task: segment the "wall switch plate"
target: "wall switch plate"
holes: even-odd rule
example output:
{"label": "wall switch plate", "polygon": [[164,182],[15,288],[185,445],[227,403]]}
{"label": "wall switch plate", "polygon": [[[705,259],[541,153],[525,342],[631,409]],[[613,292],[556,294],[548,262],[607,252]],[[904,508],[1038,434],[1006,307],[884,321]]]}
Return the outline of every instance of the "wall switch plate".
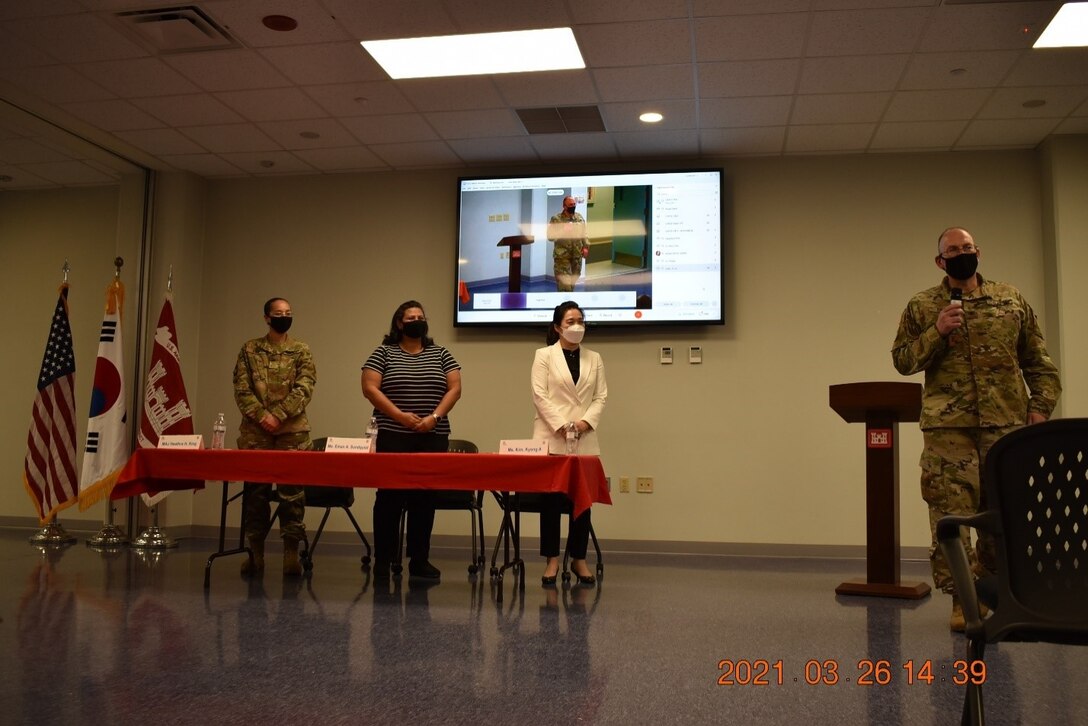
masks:
{"label": "wall switch plate", "polygon": [[666,347],[664,346],[660,348],[660,364],[673,364],[673,349],[670,347]]}
{"label": "wall switch plate", "polygon": [[698,364],[702,363],[703,357],[702,347],[698,346],[689,346],[689,364]]}
{"label": "wall switch plate", "polygon": [[630,481],[629,477],[625,476],[621,476],[619,479],[619,489],[620,493],[630,493]]}

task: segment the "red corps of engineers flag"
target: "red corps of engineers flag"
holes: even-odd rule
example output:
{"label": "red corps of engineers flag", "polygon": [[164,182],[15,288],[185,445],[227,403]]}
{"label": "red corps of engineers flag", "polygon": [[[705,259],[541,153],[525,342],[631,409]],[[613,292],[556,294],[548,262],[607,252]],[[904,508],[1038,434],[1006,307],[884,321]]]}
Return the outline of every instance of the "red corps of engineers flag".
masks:
{"label": "red corps of engineers flag", "polygon": [[[144,405],[138,436],[138,447],[143,448],[156,448],[161,435],[190,435],[194,433],[191,410],[188,402],[180,365],[180,359],[171,294],[167,293],[155,330],[154,344],[145,389]],[[170,493],[163,492],[152,496],[144,494],[143,498],[147,506],[152,506]]]}
{"label": "red corps of engineers flag", "polygon": [[78,494],[78,477],[75,469],[76,451],[74,392],[75,359],[67,305],[68,287],[67,282],[61,286],[52,320],[37,384],[37,391],[33,405],[23,477],[26,489],[34,503],[41,524],[48,524],[59,511],[77,502]]}

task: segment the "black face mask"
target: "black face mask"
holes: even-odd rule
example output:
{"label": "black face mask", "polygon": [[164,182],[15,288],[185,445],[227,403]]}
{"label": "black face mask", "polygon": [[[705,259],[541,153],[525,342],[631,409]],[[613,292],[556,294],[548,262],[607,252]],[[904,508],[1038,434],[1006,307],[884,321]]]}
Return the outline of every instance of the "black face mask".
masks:
{"label": "black face mask", "polygon": [[428,323],[424,320],[415,320],[404,323],[403,330],[405,337],[416,339],[420,339],[426,336],[428,332]]}
{"label": "black face mask", "polygon": [[292,316],[279,316],[277,317],[270,317],[269,326],[276,332],[280,334],[286,333],[291,327],[293,320]]}
{"label": "black face mask", "polygon": [[946,273],[952,278],[959,281],[963,281],[971,279],[975,275],[978,264],[978,256],[976,252],[975,254],[961,254],[955,257],[950,258],[942,257],[946,264],[945,269]]}
{"label": "black face mask", "polygon": [[564,208],[565,212],[569,215],[573,215],[575,212],[575,207],[571,206],[572,207],[566,207]]}

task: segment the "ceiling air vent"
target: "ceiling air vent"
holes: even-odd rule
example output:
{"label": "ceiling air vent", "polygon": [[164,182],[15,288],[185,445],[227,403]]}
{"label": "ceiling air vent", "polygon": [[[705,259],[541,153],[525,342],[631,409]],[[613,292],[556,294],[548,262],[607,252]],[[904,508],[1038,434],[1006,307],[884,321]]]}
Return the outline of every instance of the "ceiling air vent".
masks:
{"label": "ceiling air vent", "polygon": [[592,104],[585,106],[549,107],[515,109],[517,114],[529,134],[543,134],[593,132],[600,132],[606,130],[598,108]]}
{"label": "ceiling air vent", "polygon": [[115,15],[123,24],[151,46],[156,52],[161,54],[191,52],[241,47],[240,43],[201,9],[192,5],[120,12]]}

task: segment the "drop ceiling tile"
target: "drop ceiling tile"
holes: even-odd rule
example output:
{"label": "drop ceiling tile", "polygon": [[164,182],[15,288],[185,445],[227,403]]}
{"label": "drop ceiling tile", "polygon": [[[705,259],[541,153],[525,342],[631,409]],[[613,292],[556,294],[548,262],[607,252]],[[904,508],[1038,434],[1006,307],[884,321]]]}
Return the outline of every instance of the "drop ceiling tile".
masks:
{"label": "drop ceiling tile", "polygon": [[867,147],[875,129],[876,124],[838,124],[834,125],[810,125],[789,127],[786,140],[786,151],[795,153],[814,152],[821,153],[842,152],[846,153],[863,151]]}
{"label": "drop ceiling tile", "polygon": [[54,65],[42,67],[0,70],[0,78],[50,103],[57,104],[111,99],[115,97],[113,93],[91,81],[69,66]]}
{"label": "drop ceiling tile", "polygon": [[444,0],[413,0],[409,3],[384,0],[322,0],[322,3],[356,40],[367,40],[452,34],[463,32],[448,12]]}
{"label": "drop ceiling tile", "polygon": [[1029,51],[1023,54],[1018,62],[1002,83],[1006,86],[1051,85],[1077,85],[1085,82],[1088,77],[1088,48],[1070,48],[1035,51]]}
{"label": "drop ceiling tile", "polygon": [[165,155],[159,158],[164,162],[177,169],[188,171],[199,176],[208,178],[245,176],[243,171],[220,157],[213,154],[197,154],[193,155],[179,155],[175,156]]}
{"label": "drop ceiling tile", "polygon": [[294,119],[320,118],[327,116],[323,109],[298,88],[280,88],[278,89],[264,89],[218,92],[215,97],[250,121],[270,121]]}
{"label": "drop ceiling tile", "polygon": [[900,86],[903,90],[926,90],[930,89],[995,87],[1000,84],[1023,53],[1019,50],[999,50],[995,51],[949,52],[915,54],[909,63]]}
{"label": "drop ceiling tile", "polygon": [[791,124],[853,124],[879,121],[889,100],[891,93],[869,93],[865,94],[844,94],[804,95],[796,98],[790,120]]}
{"label": "drop ceiling tile", "polygon": [[687,17],[687,0],[596,0],[592,2],[583,2],[569,3],[574,22],[579,24],[612,22],[621,17],[627,21],[640,21]]}
{"label": "drop ceiling tile", "polygon": [[[345,147],[355,146],[359,143],[346,128],[335,119],[309,119],[265,122],[257,123],[258,127],[285,149],[290,150]],[[313,134],[317,134],[317,138],[307,138]]]}
{"label": "drop ceiling tile", "polygon": [[[978,114],[978,118],[994,119],[999,118],[1062,118],[1072,113],[1088,99],[1088,86],[1065,87],[1054,86],[1043,88],[1000,88],[995,90]],[[1024,103],[1030,103],[1043,100],[1045,105],[1025,107]]]}
{"label": "drop ceiling tile", "polygon": [[56,183],[39,176],[33,174],[22,167],[0,163],[0,176],[12,177],[10,181],[0,181],[0,192],[8,190],[24,189],[47,188],[58,186]]}
{"label": "drop ceiling tile", "polygon": [[[315,0],[205,0],[199,5],[222,25],[229,28],[232,35],[251,48],[272,46],[295,45],[353,39],[336,19]],[[293,31],[274,31],[264,26],[262,19],[269,15],[281,15],[293,18],[299,23]]]}
{"label": "drop ceiling tile", "polygon": [[48,16],[83,12],[86,8],[75,0],[39,0],[33,3],[23,2],[8,2],[0,3],[0,19],[4,19]]}
{"label": "drop ceiling tile", "polygon": [[122,98],[128,98],[175,95],[196,93],[200,90],[190,81],[158,58],[143,58],[82,64],[79,71],[103,87]]}
{"label": "drop ceiling tile", "polygon": [[1088,134],[1088,117],[1072,117],[1061,122],[1053,133],[1065,135],[1073,135]]}
{"label": "drop ceiling tile", "polygon": [[438,136],[423,116],[416,114],[398,114],[396,115],[376,115],[341,119],[341,123],[360,141],[365,144],[386,144],[437,140]]}
{"label": "drop ceiling tile", "polygon": [[64,63],[85,63],[108,60],[145,57],[150,54],[128,38],[104,19],[92,13],[82,12],[74,14],[13,20],[4,24],[5,31],[38,48],[47,48],[50,55]]}
{"label": "drop ceiling tile", "polygon": [[525,129],[514,112],[509,109],[495,109],[491,110],[439,112],[424,114],[426,119],[443,139],[466,139],[470,138],[516,136],[525,133]]}
{"label": "drop ceiling tile", "polygon": [[1019,119],[1015,120],[977,120],[970,123],[957,144],[957,148],[982,147],[989,148],[1008,147],[1031,148],[1042,142],[1048,134],[1052,132],[1058,123],[1059,119]]}
{"label": "drop ceiling tile", "polygon": [[512,28],[525,29],[564,27],[571,25],[571,18],[567,11],[567,3],[563,0],[533,0],[533,2],[509,2],[509,0],[457,0],[451,4],[451,9],[456,15],[456,21],[461,28],[459,32],[474,33],[504,31]]}
{"label": "drop ceiling tile", "polygon": [[609,135],[604,133],[587,133],[571,134],[560,134],[538,135],[530,137],[530,142],[541,158],[547,160],[613,159],[617,157],[615,145]]}
{"label": "drop ceiling tile", "polygon": [[23,42],[13,35],[4,31],[0,25],[0,69],[21,68],[49,65],[57,62],[54,57],[30,43]]}
{"label": "drop ceiling tile", "polygon": [[96,185],[111,184],[116,182],[118,176],[108,174],[79,161],[65,161],[23,165],[23,168],[32,174],[58,184],[68,186]]}
{"label": "drop ceiling tile", "polygon": [[[675,100],[673,101],[641,102],[607,104],[601,105],[601,112],[605,122],[606,129],[610,132],[649,132],[666,133],[683,129],[693,129],[697,127],[696,102],[689,100]],[[659,112],[665,117],[662,121],[654,124],[648,124],[640,120],[639,116],[646,112]]]}
{"label": "drop ceiling tile", "polygon": [[338,172],[360,170],[369,170],[389,167],[386,163],[365,147],[359,146],[340,148],[307,149],[294,151],[295,155],[316,169],[325,172]]}
{"label": "drop ceiling tile", "polygon": [[204,148],[174,129],[146,129],[148,130],[116,131],[115,135],[136,147],[156,156],[163,155],[188,154],[198,154],[206,152]]}
{"label": "drop ceiling tile", "polygon": [[702,63],[697,64],[700,98],[784,95],[792,94],[797,86],[801,63],[801,59],[775,59],[768,60],[733,61]]}
{"label": "drop ceiling tile", "polygon": [[314,173],[315,169],[298,157],[287,151],[266,151],[262,152],[252,152],[226,153],[220,154],[226,161],[248,173],[262,176],[273,175]]}
{"label": "drop ceiling tile", "polygon": [[448,141],[449,145],[462,160],[467,163],[512,162],[535,161],[539,158],[528,136],[522,136],[464,139],[455,139]]}
{"label": "drop ceiling tile", "polygon": [[[1007,2],[941,6],[926,29],[916,50],[920,52],[945,52],[952,48],[961,51],[1016,49],[1026,49],[1032,45],[1054,12],[1056,4],[1051,2]],[[1025,34],[1022,29],[1026,26],[1033,27],[1032,32]]]}
{"label": "drop ceiling tile", "polygon": [[178,129],[206,149],[214,153],[222,153],[246,151],[271,151],[280,149],[279,145],[252,124],[228,124],[224,125],[185,127]]}
{"label": "drop ceiling tile", "polygon": [[808,19],[804,13],[777,15],[754,15],[695,19],[695,32],[696,56],[699,62],[794,58],[802,56]]}
{"label": "drop ceiling tile", "polygon": [[514,107],[562,106],[595,104],[600,100],[588,71],[582,70],[531,73],[501,74],[494,76],[494,84],[508,104]]}
{"label": "drop ceiling tile", "polygon": [[406,113],[416,110],[392,80],[362,83],[309,86],[302,89],[331,115],[337,117],[345,117],[378,114]]}
{"label": "drop ceiling tile", "polygon": [[[861,10],[873,8],[934,7],[942,4],[945,0],[812,0],[811,10]],[[1007,0],[994,0],[999,2]]]}
{"label": "drop ceiling tile", "polygon": [[931,13],[927,8],[895,8],[888,9],[829,11],[814,13],[805,52],[809,56],[850,56],[907,53],[913,51]]}
{"label": "drop ceiling tile", "polygon": [[167,96],[139,99],[131,99],[131,103],[149,113],[168,125],[176,127],[227,124],[245,122],[242,117],[210,94],[192,94],[194,95]]}
{"label": "drop ceiling tile", "polygon": [[125,100],[104,100],[62,104],[64,109],[76,116],[101,129],[111,131],[156,128],[160,128],[164,124]]}
{"label": "drop ceiling tile", "polygon": [[319,85],[388,80],[388,75],[356,41],[343,43],[267,48],[260,50],[261,55],[293,82],[300,85]]}
{"label": "drop ceiling tile", "polygon": [[810,0],[696,0],[693,4],[693,15],[696,17],[783,13],[803,12],[809,9]]}
{"label": "drop ceiling tile", "polygon": [[871,150],[908,150],[935,149],[951,149],[968,123],[965,119],[958,121],[928,121],[884,123],[879,126],[870,146]]}
{"label": "drop ceiling tile", "polygon": [[591,73],[602,102],[615,102],[664,99],[694,98],[694,76],[691,64],[675,64],[671,65],[596,69]]}
{"label": "drop ceiling tile", "polygon": [[426,141],[422,142],[385,144],[377,144],[370,147],[373,152],[384,161],[395,168],[430,167],[443,167],[456,166],[461,162],[457,156],[446,143],[439,141]]}
{"label": "drop ceiling tile", "polygon": [[786,126],[772,127],[715,129],[705,129],[699,132],[701,148],[704,154],[732,156],[741,155],[765,155],[782,153],[785,139]]}
{"label": "drop ceiling tile", "polygon": [[723,99],[712,99],[701,101],[699,108],[699,129],[726,127],[785,126],[789,117],[792,100],[790,96],[773,96],[771,97],[754,97]]}
{"label": "drop ceiling tile", "polygon": [[798,92],[803,94],[826,93],[848,93],[890,91],[895,89],[910,57],[907,53],[891,55],[849,56],[811,58],[804,60]]}
{"label": "drop ceiling tile", "polygon": [[890,122],[962,120],[974,118],[992,92],[988,89],[950,89],[948,90],[913,91],[901,91],[894,95],[883,119]]}
{"label": "drop ceiling tile", "polygon": [[70,159],[69,155],[55,149],[50,148],[33,139],[15,137],[0,139],[0,164],[20,164],[62,161]]}
{"label": "drop ceiling tile", "polygon": [[465,76],[461,77],[429,79],[410,79],[398,82],[397,87],[419,111],[441,111],[466,110],[484,108],[499,108],[506,106],[490,77],[484,76]]}
{"label": "drop ceiling tile", "polygon": [[575,36],[587,65],[593,67],[638,66],[665,64],[688,63],[691,59],[691,41],[687,20],[657,20],[653,21],[613,23],[598,25],[584,25],[575,27]]}
{"label": "drop ceiling tile", "polygon": [[224,91],[248,89],[286,87],[291,83],[264,58],[255,51],[233,49],[195,53],[172,54],[162,59],[202,89],[208,91]]}

